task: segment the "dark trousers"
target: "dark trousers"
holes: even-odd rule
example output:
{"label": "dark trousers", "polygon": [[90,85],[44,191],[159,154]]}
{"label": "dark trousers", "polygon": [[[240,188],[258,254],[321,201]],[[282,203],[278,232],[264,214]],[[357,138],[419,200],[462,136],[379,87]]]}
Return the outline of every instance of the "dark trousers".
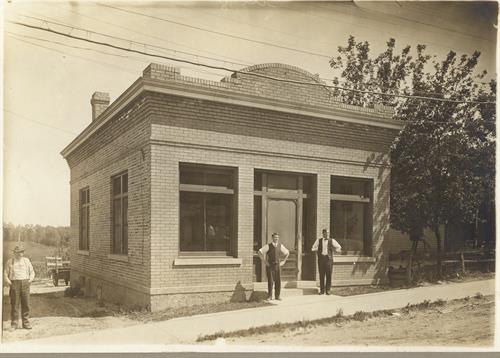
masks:
{"label": "dark trousers", "polygon": [[280,267],[279,263],[277,264],[271,264],[270,266],[266,266],[267,279],[268,283],[268,297],[272,299],[272,292],[273,284],[274,282],[275,297],[276,299],[280,297],[281,280],[280,275]]}
{"label": "dark trousers", "polygon": [[30,284],[29,280],[12,280],[12,284],[10,287],[10,292],[9,292],[11,304],[11,321],[12,325],[17,325],[19,318],[19,305],[21,309],[22,324],[25,325],[29,323],[29,317],[30,307],[29,303],[30,289]]}
{"label": "dark trousers", "polygon": [[318,264],[320,280],[320,292],[323,293],[330,291],[331,285],[332,266],[332,262],[327,255],[319,255],[318,260]]}

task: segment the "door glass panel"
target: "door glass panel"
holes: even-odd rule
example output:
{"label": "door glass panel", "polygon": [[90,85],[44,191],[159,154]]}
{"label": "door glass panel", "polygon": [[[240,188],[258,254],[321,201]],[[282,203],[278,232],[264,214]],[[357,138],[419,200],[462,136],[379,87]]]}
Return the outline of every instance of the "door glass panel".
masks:
{"label": "door glass panel", "polygon": [[291,200],[268,200],[268,215],[267,242],[271,242],[271,237],[272,233],[277,232],[280,237],[280,242],[288,249],[293,251],[296,250],[296,203]]}

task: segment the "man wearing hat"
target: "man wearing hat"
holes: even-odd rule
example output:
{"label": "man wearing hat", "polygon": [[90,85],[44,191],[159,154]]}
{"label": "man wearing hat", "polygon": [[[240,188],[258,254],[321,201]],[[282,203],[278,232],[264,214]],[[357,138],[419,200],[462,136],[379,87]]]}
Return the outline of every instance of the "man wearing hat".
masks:
{"label": "man wearing hat", "polygon": [[30,285],[34,278],[35,274],[33,267],[29,259],[24,256],[24,248],[21,244],[17,244],[13,251],[14,257],[7,261],[4,273],[4,282],[10,287],[11,313],[11,326],[14,330],[18,328],[19,314],[19,303],[21,307],[22,327],[26,329],[31,329],[31,326],[29,322],[29,314],[30,308],[29,303]]}
{"label": "man wearing hat", "polygon": [[334,239],[329,237],[329,232],[326,228],[322,230],[322,237],[317,239],[312,246],[311,251],[316,251],[318,259],[318,265],[320,280],[320,295],[325,294],[330,296],[331,280],[333,261],[333,253],[341,252],[341,245]]}

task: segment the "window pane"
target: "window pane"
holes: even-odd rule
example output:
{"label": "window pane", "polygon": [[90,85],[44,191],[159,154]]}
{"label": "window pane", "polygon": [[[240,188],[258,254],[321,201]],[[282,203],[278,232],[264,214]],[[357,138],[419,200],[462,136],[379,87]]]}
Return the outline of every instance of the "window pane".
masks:
{"label": "window pane", "polygon": [[90,191],[88,188],[86,191],[86,203],[90,203]]}
{"label": "window pane", "polygon": [[124,196],[123,201],[123,207],[122,220],[123,224],[122,237],[122,253],[126,254],[128,251],[128,198]]}
{"label": "window pane", "polygon": [[121,177],[119,176],[114,178],[113,179],[113,195],[117,195],[121,193]]}
{"label": "window pane", "polygon": [[114,199],[113,202],[113,253],[120,253],[121,249],[122,235],[122,214],[121,199]]}
{"label": "window pane", "polygon": [[298,188],[298,180],[297,176],[288,175],[274,174],[268,174],[267,179],[267,184],[270,189],[276,189],[297,190]]}
{"label": "window pane", "polygon": [[122,179],[122,193],[127,193],[128,191],[128,174],[123,174]]}
{"label": "window pane", "polygon": [[336,194],[357,195],[362,196],[366,196],[366,186],[367,182],[358,180],[344,179],[337,178],[333,177],[331,185],[332,193]]}
{"label": "window pane", "polygon": [[260,196],[254,196],[254,234],[253,247],[254,251],[258,251],[261,248],[262,244],[262,238],[261,240],[262,234],[262,197]]}
{"label": "window pane", "polygon": [[220,186],[228,188],[233,188],[232,181],[232,175],[231,175],[227,173],[207,173],[206,176],[206,185],[213,186]]}
{"label": "window pane", "polygon": [[206,194],[206,251],[230,251],[231,229],[232,195],[216,194]]}
{"label": "window pane", "polygon": [[348,202],[332,201],[331,208],[331,231],[332,235],[341,245],[344,251],[363,251],[364,247],[365,219],[365,204]]}
{"label": "window pane", "polygon": [[255,171],[254,178],[254,190],[256,190],[258,191],[262,190],[262,173],[256,172]]}
{"label": "window pane", "polygon": [[202,172],[198,171],[186,170],[181,167],[180,178],[180,183],[182,184],[203,185],[204,185],[204,176]]}
{"label": "window pane", "polygon": [[204,251],[204,226],[203,203],[204,201],[203,194],[199,193],[180,192],[180,251]]}

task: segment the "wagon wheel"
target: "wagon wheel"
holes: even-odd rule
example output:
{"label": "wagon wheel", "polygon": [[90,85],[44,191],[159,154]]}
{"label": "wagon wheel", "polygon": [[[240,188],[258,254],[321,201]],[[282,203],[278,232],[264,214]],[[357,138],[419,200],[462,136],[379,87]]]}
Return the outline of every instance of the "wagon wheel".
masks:
{"label": "wagon wheel", "polygon": [[57,272],[53,272],[51,276],[52,276],[52,279],[54,286],[58,287],[56,286],[58,286],[58,282],[59,280]]}

